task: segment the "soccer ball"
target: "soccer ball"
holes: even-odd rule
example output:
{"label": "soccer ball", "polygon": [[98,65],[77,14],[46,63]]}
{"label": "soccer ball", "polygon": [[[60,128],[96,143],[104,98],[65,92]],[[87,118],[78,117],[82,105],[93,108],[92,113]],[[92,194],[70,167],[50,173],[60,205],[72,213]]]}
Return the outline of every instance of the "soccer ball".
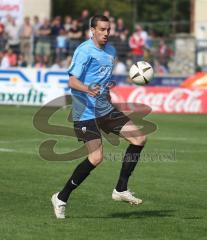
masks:
{"label": "soccer ball", "polygon": [[134,64],[130,67],[129,74],[130,78],[134,84],[140,85],[144,85],[149,83],[152,80],[154,73],[152,66],[147,62],[143,61],[138,61],[138,62]]}

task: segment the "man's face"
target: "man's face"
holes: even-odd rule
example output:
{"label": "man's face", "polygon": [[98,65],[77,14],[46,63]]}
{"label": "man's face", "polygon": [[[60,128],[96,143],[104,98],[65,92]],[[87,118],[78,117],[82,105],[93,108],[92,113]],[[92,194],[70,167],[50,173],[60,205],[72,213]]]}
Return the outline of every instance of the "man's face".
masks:
{"label": "man's face", "polygon": [[105,45],[107,43],[110,32],[110,23],[106,21],[98,21],[96,26],[95,28],[91,28],[91,30],[93,34],[93,36],[100,45]]}

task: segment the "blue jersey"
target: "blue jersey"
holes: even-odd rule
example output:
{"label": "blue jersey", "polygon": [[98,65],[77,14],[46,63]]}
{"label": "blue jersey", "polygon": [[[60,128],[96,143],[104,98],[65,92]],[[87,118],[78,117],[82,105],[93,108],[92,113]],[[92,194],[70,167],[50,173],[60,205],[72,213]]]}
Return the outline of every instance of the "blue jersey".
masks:
{"label": "blue jersey", "polygon": [[100,95],[93,97],[84,92],[73,89],[71,89],[72,99],[73,100],[72,107],[72,115],[74,121],[79,121],[92,119],[100,117],[105,115],[109,113],[113,108],[112,104],[108,101],[109,87],[111,79],[114,62],[116,53],[114,48],[108,43],[102,48],[98,48],[95,44],[91,38],[83,43],[75,50],[69,70],[68,69],[69,76],[74,76],[86,85],[90,86],[93,85],[99,84],[101,87]]}

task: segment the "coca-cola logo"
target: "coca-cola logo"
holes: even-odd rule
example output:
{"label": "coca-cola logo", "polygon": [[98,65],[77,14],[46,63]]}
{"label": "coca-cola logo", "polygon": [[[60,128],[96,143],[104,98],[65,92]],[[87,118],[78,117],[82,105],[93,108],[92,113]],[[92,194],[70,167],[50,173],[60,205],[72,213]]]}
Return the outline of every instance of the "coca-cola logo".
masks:
{"label": "coca-cola logo", "polygon": [[197,113],[202,112],[202,101],[200,98],[202,94],[202,91],[198,90],[193,90],[182,88],[169,89],[161,91],[157,92],[156,90],[152,91],[153,90],[148,90],[148,88],[142,87],[138,87],[140,88],[135,88],[129,95],[127,99],[127,102],[131,104],[129,106],[131,110],[135,110],[133,104],[131,103],[141,103],[147,105],[151,107],[153,111],[162,112],[182,112]]}

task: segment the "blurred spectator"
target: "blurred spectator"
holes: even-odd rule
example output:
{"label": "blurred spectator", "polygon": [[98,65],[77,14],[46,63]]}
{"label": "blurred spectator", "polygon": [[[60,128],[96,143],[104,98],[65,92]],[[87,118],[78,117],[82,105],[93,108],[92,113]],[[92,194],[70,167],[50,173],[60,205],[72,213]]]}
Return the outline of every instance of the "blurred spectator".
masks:
{"label": "blurred spectator", "polygon": [[33,21],[33,55],[35,51],[36,53],[36,46],[39,35],[39,30],[41,26],[41,24],[39,20],[39,17],[38,16],[34,16]]}
{"label": "blurred spectator", "polygon": [[148,50],[153,51],[153,47],[155,47],[153,45],[155,41],[156,37],[156,36],[155,32],[151,29],[150,29],[148,34],[147,35],[147,39],[145,41],[145,46]]}
{"label": "blurred spectator", "polygon": [[124,23],[122,18],[120,18],[117,20],[117,24],[116,24],[112,22],[113,29],[112,34],[114,35],[113,39],[115,39],[115,43],[114,41],[116,48],[118,57],[121,61],[125,61],[126,55],[126,54],[129,50],[128,43],[127,34],[128,36],[128,30],[125,28]]}
{"label": "blurred spectator", "polygon": [[51,33],[51,28],[50,23],[48,19],[44,19],[44,22],[42,26],[40,27],[39,32],[39,37],[37,43],[35,52],[37,56],[42,57],[40,56],[44,56],[46,58],[46,62],[49,57],[51,53],[51,37],[50,39]]}
{"label": "blurred spectator", "polygon": [[144,52],[144,60],[152,65],[153,68],[154,62],[154,58],[153,51],[151,49],[147,48],[146,48]]}
{"label": "blurred spectator", "polygon": [[51,42],[52,50],[56,49],[55,50],[56,52],[52,51],[53,55],[52,53],[52,59],[55,59],[55,55],[57,51],[59,51],[60,54],[60,51],[59,50],[62,49],[62,46],[60,47],[57,45],[61,44],[61,46],[64,42],[63,39],[63,35],[62,33],[60,37],[60,32],[63,32],[64,31],[64,27],[61,22],[61,18],[60,16],[56,16],[53,20],[51,26]]}
{"label": "blurred spectator", "polygon": [[148,39],[148,35],[147,31],[143,30],[144,29],[140,26],[142,25],[136,24],[135,27],[136,31],[140,33],[141,37],[143,38],[145,43],[146,43],[147,39]]}
{"label": "blurred spectator", "polygon": [[41,24],[39,20],[39,17],[38,16],[34,16],[33,21],[33,29],[34,37],[38,37],[39,35],[39,30],[41,26]]}
{"label": "blurred spectator", "polygon": [[125,64],[125,63],[118,59],[117,60],[117,61],[114,67],[113,74],[113,79],[116,83],[116,85],[123,85],[126,81],[127,72],[127,68]]}
{"label": "blurred spectator", "polygon": [[72,25],[72,17],[68,15],[68,16],[65,17],[64,22],[64,28],[66,32],[70,32],[69,31]]}
{"label": "blurred spectator", "polygon": [[44,61],[43,57],[42,57],[38,55],[36,55],[35,58],[34,67],[37,68],[45,68],[46,66],[44,62]]}
{"label": "blurred spectator", "polygon": [[33,59],[32,58],[32,48],[33,32],[34,34],[33,28],[30,22],[30,18],[29,17],[25,17],[24,22],[20,30],[21,42],[20,46],[21,52],[25,57],[27,61],[31,64]]}
{"label": "blurred spectator", "polygon": [[[18,66],[22,67],[33,66],[42,68],[48,66],[54,68],[68,68],[71,58],[68,54],[72,55],[76,47],[83,41],[90,38],[92,36],[89,28],[89,12],[86,8],[78,19],[73,19],[69,14],[64,18],[64,22],[61,22],[61,17],[57,16],[52,20],[52,24],[46,18],[41,25],[38,16],[34,16],[32,25],[29,18],[25,18],[24,22],[21,26],[16,23],[13,17],[7,15],[0,23],[0,51],[4,51],[8,49],[7,53],[0,52],[0,61],[1,67]],[[158,45],[157,42],[156,36],[152,29],[148,34],[139,24],[135,25],[135,32],[128,37],[129,32],[122,19],[120,16],[116,21],[111,15],[109,10],[105,10],[103,14],[109,18],[111,22],[110,41],[115,47],[117,51],[118,60],[115,66],[114,71],[115,75],[119,76],[117,81],[122,82],[119,72],[124,73],[132,64],[134,62],[144,59],[152,64],[156,72],[160,74],[168,72],[170,67],[172,72],[172,68],[170,62],[169,62],[173,54],[172,50],[163,39]],[[35,59],[31,59],[33,55],[35,55]]]}
{"label": "blurred spectator", "polygon": [[169,48],[163,39],[161,39],[159,45],[157,56],[157,59],[160,65],[159,69],[160,68],[162,68],[164,72],[168,72],[169,70],[168,63],[170,59],[173,54],[172,50]]}
{"label": "blurred spectator", "polygon": [[19,54],[17,64],[19,67],[27,67],[28,65],[28,63],[25,58],[24,54]]}
{"label": "blurred spectator", "polygon": [[79,45],[81,41],[80,41],[83,35],[82,34],[81,27],[80,29],[79,24],[77,20],[73,20],[72,23],[72,25],[68,33],[69,41],[70,51],[73,52],[78,45]]}
{"label": "blurred spectator", "polygon": [[68,56],[61,62],[62,68],[67,69],[68,69],[71,63],[72,58],[70,57],[72,56]]}
{"label": "blurred spectator", "polygon": [[113,74],[118,75],[122,75],[126,76],[127,74],[127,69],[126,64],[119,59],[117,59],[117,60],[114,67]]}
{"label": "blurred spectator", "polygon": [[103,15],[110,19],[111,18],[110,11],[107,9],[105,9],[103,13]]}
{"label": "blurred spectator", "polygon": [[122,18],[118,18],[116,28],[116,32],[121,40],[125,41],[127,39],[128,33],[128,29],[125,28],[123,19]]}
{"label": "blurred spectator", "polygon": [[164,66],[159,63],[159,61],[157,61],[157,58],[154,62],[154,67],[153,65],[155,73],[158,75],[162,75],[167,74],[168,71],[167,70]]}
{"label": "blurred spectator", "polygon": [[72,25],[69,32],[69,38],[72,39],[81,39],[82,35],[82,33],[79,25],[78,20],[73,20],[72,23]]}
{"label": "blurred spectator", "polygon": [[103,15],[107,17],[110,21],[111,22],[115,22],[115,20],[113,16],[112,18],[110,11],[107,9],[105,9],[103,13]]}
{"label": "blurred spectator", "polygon": [[132,57],[128,57],[126,60],[127,71],[128,70],[129,70],[133,63],[132,59],[130,58]]}
{"label": "blurred spectator", "polygon": [[120,40],[116,31],[116,23],[115,22],[111,22],[110,29],[110,42],[113,46],[114,45],[118,42],[120,41]]}
{"label": "blurred spectator", "polygon": [[64,27],[61,23],[61,18],[60,16],[56,16],[53,20],[51,26],[51,35],[55,37],[57,37],[62,29],[63,31],[64,29]]}
{"label": "blurred spectator", "polygon": [[5,69],[10,67],[9,59],[8,58],[1,50],[0,53],[0,68]]}
{"label": "blurred spectator", "polygon": [[0,22],[0,51],[3,51],[5,48],[6,42],[5,33],[5,29],[4,24]]}
{"label": "blurred spectator", "polygon": [[130,51],[128,43],[128,40],[127,39],[116,43],[116,47],[117,55],[120,60],[125,62],[126,61],[126,57],[130,54],[128,54]]}
{"label": "blurred spectator", "polygon": [[8,14],[7,16],[6,14],[6,17],[1,19],[1,22],[5,27],[9,25],[10,24],[11,24],[13,17],[12,16]]}
{"label": "blurred spectator", "polygon": [[142,29],[138,24],[136,27],[136,31],[130,36],[129,41],[129,46],[131,50],[132,58],[134,62],[140,61],[144,59],[144,48],[145,44],[144,35],[142,31]]}
{"label": "blurred spectator", "polygon": [[49,68],[53,70],[58,70],[62,68],[62,65],[60,59],[56,59],[55,63]]}
{"label": "blurred spectator", "polygon": [[4,35],[5,34],[4,29],[5,31],[4,24],[0,22],[0,37]]}
{"label": "blurred spectator", "polygon": [[58,60],[62,60],[65,57],[67,49],[67,38],[65,34],[65,30],[63,29],[61,29],[59,33],[59,36],[57,36],[56,41],[56,57]]}
{"label": "blurred spectator", "polygon": [[82,30],[82,35],[84,35],[86,30],[90,29],[89,28],[89,18],[90,20],[89,11],[86,9],[85,8],[82,12],[81,16],[78,21],[79,21],[80,26]]}
{"label": "blurred spectator", "polygon": [[8,41],[8,47],[12,49],[14,53],[19,54],[20,52],[20,26],[17,25],[15,19],[11,17],[9,17],[8,20],[8,22],[5,29],[7,35]]}
{"label": "blurred spectator", "polygon": [[13,52],[14,51],[10,48],[9,48],[6,53],[7,54],[5,54],[9,61],[10,66],[13,67],[17,66],[17,54]]}
{"label": "blurred spectator", "polygon": [[84,37],[83,35],[85,41],[86,40],[87,40],[91,38],[92,36],[92,34],[89,28],[88,31],[87,29],[84,33]]}

